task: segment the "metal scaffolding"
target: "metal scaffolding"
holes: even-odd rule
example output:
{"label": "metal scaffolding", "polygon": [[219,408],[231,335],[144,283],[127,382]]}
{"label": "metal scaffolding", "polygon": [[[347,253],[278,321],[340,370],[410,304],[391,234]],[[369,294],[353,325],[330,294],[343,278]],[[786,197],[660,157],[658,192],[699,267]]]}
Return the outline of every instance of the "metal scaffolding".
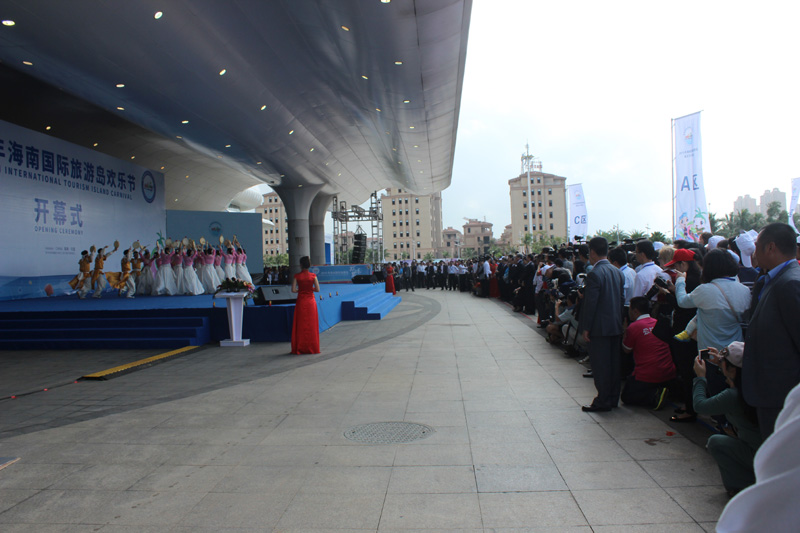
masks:
{"label": "metal scaffolding", "polygon": [[350,262],[348,235],[350,222],[356,223],[356,229],[354,233],[366,233],[362,227],[361,222],[370,222],[369,227],[371,234],[371,240],[367,244],[367,250],[378,250],[377,259],[373,251],[372,261],[382,262],[383,255],[382,224],[383,218],[377,190],[370,195],[369,208],[365,209],[360,206],[351,206],[349,210],[345,201],[339,201],[337,196],[333,197],[332,206],[333,234],[334,246],[334,264],[345,264]]}

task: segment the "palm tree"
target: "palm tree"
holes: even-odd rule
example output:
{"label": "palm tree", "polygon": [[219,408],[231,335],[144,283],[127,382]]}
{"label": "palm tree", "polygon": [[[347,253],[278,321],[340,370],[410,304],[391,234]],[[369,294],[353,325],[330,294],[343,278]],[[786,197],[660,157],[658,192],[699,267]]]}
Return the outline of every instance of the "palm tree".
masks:
{"label": "palm tree", "polygon": [[464,259],[471,259],[475,257],[477,253],[474,248],[463,248],[461,252],[461,257]]}
{"label": "palm tree", "polygon": [[648,239],[649,237],[647,233],[647,232],[635,229],[630,232],[630,237],[628,238],[635,240],[644,239]]}
{"label": "palm tree", "polygon": [[663,233],[659,231],[654,231],[650,236],[650,240],[654,242],[661,242],[665,244],[671,244],[672,240]]}

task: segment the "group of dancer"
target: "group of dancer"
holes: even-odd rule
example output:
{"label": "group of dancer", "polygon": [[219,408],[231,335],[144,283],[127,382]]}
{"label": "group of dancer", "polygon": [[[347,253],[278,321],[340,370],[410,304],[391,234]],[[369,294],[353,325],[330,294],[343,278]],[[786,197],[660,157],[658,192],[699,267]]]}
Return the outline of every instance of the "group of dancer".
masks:
{"label": "group of dancer", "polygon": [[91,290],[94,298],[100,298],[104,289],[108,286],[118,290],[118,295],[132,298],[136,296],[187,295],[215,294],[222,280],[234,278],[253,283],[246,265],[247,255],[235,237],[233,242],[227,241],[215,248],[202,239],[200,248],[191,240],[176,241],[166,240],[164,246],[159,241],[152,252],[137,242],[123,252],[120,272],[104,272],[104,261],[119,249],[119,243],[115,241],[113,250],[108,251],[108,245],[98,250],[95,246],[81,252],[78,275],[69,282],[79,298],[84,299]]}

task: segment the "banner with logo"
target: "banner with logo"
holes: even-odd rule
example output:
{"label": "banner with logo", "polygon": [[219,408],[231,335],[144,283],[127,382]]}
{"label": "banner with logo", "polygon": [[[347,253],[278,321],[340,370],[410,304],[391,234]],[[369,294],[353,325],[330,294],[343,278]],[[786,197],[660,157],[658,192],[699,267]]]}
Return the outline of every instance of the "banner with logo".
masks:
{"label": "banner with logo", "polygon": [[797,232],[798,230],[794,223],[793,218],[794,213],[796,212],[798,201],[800,201],[800,178],[795,178],[792,180],[791,193],[791,199],[789,207],[789,218],[788,222]]}
{"label": "banner with logo", "polygon": [[690,241],[696,241],[702,233],[710,230],[704,186],[702,168],[702,147],[700,129],[700,112],[673,120],[673,124],[675,144],[675,226],[673,233],[675,239],[682,239]]}
{"label": "banner with logo", "polygon": [[68,291],[67,281],[77,274],[80,252],[94,245],[100,248],[107,245],[112,249],[114,240],[120,241],[120,249],[106,261],[106,271],[118,271],[122,251],[136,241],[152,246],[163,234],[165,226],[164,178],[161,173],[40,133],[0,121],[0,218],[3,229],[4,254],[0,267],[0,299],[24,298],[56,294]]}
{"label": "banner with logo", "polygon": [[585,237],[588,233],[588,220],[585,199],[582,188],[582,184],[568,185],[569,203],[569,214],[570,226],[568,238],[571,242],[575,235]]}

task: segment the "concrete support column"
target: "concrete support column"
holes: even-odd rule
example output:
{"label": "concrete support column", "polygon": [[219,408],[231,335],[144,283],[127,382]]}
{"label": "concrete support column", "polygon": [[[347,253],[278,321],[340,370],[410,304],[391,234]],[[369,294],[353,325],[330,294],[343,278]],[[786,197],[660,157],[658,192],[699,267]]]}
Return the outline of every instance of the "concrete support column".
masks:
{"label": "concrete support column", "polygon": [[301,257],[310,255],[309,219],[311,203],[323,185],[311,186],[306,185],[298,187],[272,187],[280,197],[286,211],[288,221],[289,251],[289,260],[290,272],[293,276],[301,270],[299,263]]}
{"label": "concrete support column", "polygon": [[310,208],[310,257],[312,265],[318,265],[325,264],[325,228],[324,224],[325,216],[330,205],[334,195],[319,192],[314,199]]}

